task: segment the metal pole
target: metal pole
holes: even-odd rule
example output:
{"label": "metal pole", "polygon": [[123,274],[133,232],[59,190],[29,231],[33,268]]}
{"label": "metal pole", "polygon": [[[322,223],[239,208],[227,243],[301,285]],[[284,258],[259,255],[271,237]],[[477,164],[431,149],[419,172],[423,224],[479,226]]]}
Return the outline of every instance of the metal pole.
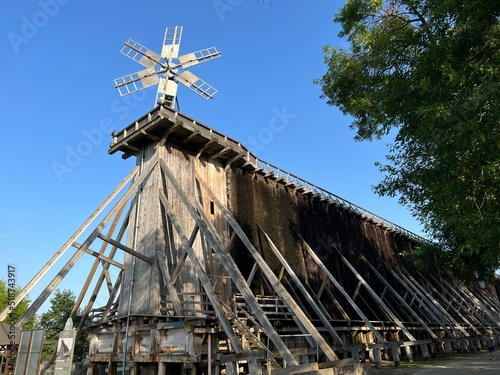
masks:
{"label": "metal pole", "polygon": [[[125,341],[123,349],[122,375],[125,375],[126,360],[128,345],[129,329],[131,309],[132,297],[132,290],[134,282],[134,276],[136,260],[136,256],[133,256],[132,262],[131,277],[129,289],[129,293],[126,324]],[[135,216],[134,226],[133,245],[133,249],[136,250],[137,246],[137,233],[139,212],[141,200],[142,184],[141,184],[138,189],[136,209]],[[142,173],[144,160],[144,146],[142,146],[141,153],[140,165],[138,173],[138,177]]]}

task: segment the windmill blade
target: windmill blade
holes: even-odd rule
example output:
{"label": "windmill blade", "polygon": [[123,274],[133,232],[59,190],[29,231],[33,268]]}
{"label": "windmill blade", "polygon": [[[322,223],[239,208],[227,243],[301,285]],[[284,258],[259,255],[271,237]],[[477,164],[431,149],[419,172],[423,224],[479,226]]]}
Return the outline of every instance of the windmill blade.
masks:
{"label": "windmill blade", "polygon": [[115,88],[119,89],[120,96],[124,96],[143,89],[149,87],[158,83],[159,81],[158,72],[153,69],[145,69],[138,72],[118,78],[114,80],[115,84]]}
{"label": "windmill blade", "polygon": [[161,55],[161,57],[170,60],[177,57],[179,52],[180,43],[182,34],[182,26],[175,26],[170,28],[166,28]]}
{"label": "windmill blade", "polygon": [[159,64],[163,66],[160,61],[161,57],[156,53],[130,38],[128,41],[124,43],[124,47],[119,51],[124,55],[146,67],[147,68],[152,68]]}
{"label": "windmill blade", "polygon": [[197,93],[201,96],[206,99],[212,99],[214,95],[218,92],[216,89],[195,75],[188,71],[183,71],[181,74],[177,75],[177,80],[189,88]]}
{"label": "windmill blade", "polygon": [[221,57],[221,53],[214,47],[201,50],[180,56],[178,59],[181,67],[186,68],[195,65]]}

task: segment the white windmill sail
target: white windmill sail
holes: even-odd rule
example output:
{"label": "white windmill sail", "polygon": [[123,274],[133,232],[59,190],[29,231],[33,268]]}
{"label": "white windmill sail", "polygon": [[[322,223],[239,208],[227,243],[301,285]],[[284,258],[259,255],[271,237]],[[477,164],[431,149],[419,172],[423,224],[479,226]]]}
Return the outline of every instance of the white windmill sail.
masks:
{"label": "white windmill sail", "polygon": [[115,79],[114,83],[121,96],[127,95],[157,84],[158,87],[155,104],[161,104],[174,108],[176,103],[178,83],[182,84],[206,99],[211,99],[217,93],[216,89],[186,69],[189,67],[218,58],[222,55],[215,47],[211,47],[179,56],[180,44],[183,30],[182,26],[175,26],[166,29],[160,55],[130,38],[126,43],[120,52],[129,58],[144,66],[143,70]]}

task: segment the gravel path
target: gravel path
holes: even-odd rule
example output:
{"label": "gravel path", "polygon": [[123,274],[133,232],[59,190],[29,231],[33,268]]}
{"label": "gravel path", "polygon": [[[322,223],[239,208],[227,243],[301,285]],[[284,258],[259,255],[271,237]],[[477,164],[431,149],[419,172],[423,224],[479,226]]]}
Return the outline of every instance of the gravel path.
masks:
{"label": "gravel path", "polygon": [[494,361],[490,360],[490,354],[486,351],[476,353],[456,354],[447,358],[445,357],[431,360],[427,362],[420,362],[412,364],[403,363],[398,367],[391,365],[384,366],[380,369],[372,368],[373,375],[463,375],[478,374],[487,375],[500,374],[500,354]]}

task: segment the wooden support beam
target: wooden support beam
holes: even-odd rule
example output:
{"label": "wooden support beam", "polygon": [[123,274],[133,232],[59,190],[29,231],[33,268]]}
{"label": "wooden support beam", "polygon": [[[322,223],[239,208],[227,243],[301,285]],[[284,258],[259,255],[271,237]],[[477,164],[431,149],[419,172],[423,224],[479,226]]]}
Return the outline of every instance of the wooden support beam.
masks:
{"label": "wooden support beam", "polygon": [[[463,335],[468,337],[469,334],[460,323],[458,323],[454,317],[450,315],[432,295],[421,285],[416,281],[414,277],[410,274],[403,268],[401,270],[401,275],[407,279],[412,281],[409,284],[418,290],[424,295],[425,295],[427,300],[431,302],[432,306],[434,307],[433,311],[441,315],[444,319],[443,323],[447,326],[454,327],[454,329],[458,329]],[[456,335],[452,334],[450,336],[454,337]],[[428,286],[433,287],[429,284]]]}
{"label": "wooden support beam", "polygon": [[252,359],[262,360],[266,360],[267,352],[263,351],[258,351],[256,352],[250,352],[252,353],[247,352],[232,354],[221,354],[217,355],[216,359],[223,363],[229,362],[244,361]]}
{"label": "wooden support beam", "polygon": [[[445,280],[443,280],[447,291],[451,292],[455,297],[460,299],[464,305],[474,312],[469,314],[469,318],[474,318],[474,320],[484,326],[496,326],[500,323],[497,314],[493,314],[488,311],[489,309],[466,288],[463,285],[456,283],[452,285]],[[472,325],[469,320],[458,311],[456,311],[470,326],[475,328],[473,323]],[[483,335],[476,328],[474,332],[478,335]],[[449,299],[455,300],[451,295]],[[463,294],[458,293],[460,289]],[[433,276],[432,278],[437,282],[438,282]],[[484,317],[485,315],[489,320]]]}
{"label": "wooden support beam", "polygon": [[[391,293],[412,316],[417,320],[433,339],[439,339],[435,334],[430,328],[412,308],[406,302],[399,294],[390,284],[362,254],[360,257],[371,270],[385,286],[385,288],[391,292]],[[408,291],[408,286],[405,284],[400,284],[406,289],[404,290]]]}
{"label": "wooden support beam", "polygon": [[214,139],[209,139],[200,149],[195,158],[195,159],[199,159],[200,157],[206,149],[206,148],[215,143],[217,143],[218,142]]}
{"label": "wooden support beam", "polygon": [[[124,269],[124,265],[105,256],[100,254],[99,252],[94,251],[90,249],[85,249],[84,251],[88,254],[92,255],[98,259],[97,262],[100,263],[100,261],[113,265],[121,269]],[[82,245],[76,242],[75,241],[72,245],[72,246],[77,249],[81,249]]]}
{"label": "wooden support beam", "polygon": [[175,287],[171,280],[169,272],[166,266],[166,260],[164,255],[161,251],[161,249],[156,248],[156,259],[160,269],[161,274],[163,278],[164,283],[168,291],[174,309],[175,315],[180,316],[184,316],[184,310],[181,303],[179,296]]}
{"label": "wooden support beam", "polygon": [[[97,280],[96,284],[82,315],[82,318],[77,329],[77,336],[81,331],[83,326],[101,289],[104,280],[106,280],[107,286],[109,293],[109,297],[107,305],[112,305],[115,295],[121,284],[121,278],[124,271],[121,270],[113,286],[108,273],[109,264],[103,264],[101,273]],[[121,240],[127,229],[132,205],[128,210],[124,218],[117,236],[117,240]],[[113,259],[117,251],[117,247],[112,247],[108,255],[108,258]],[[107,316],[107,312],[105,308],[102,319]]]}
{"label": "wooden support beam", "polygon": [[176,231],[181,240],[183,249],[187,254],[192,264],[198,278],[209,299],[226,334],[230,341],[232,346],[237,353],[243,352],[243,349],[239,340],[230,322],[227,317],[215,291],[213,289],[210,280],[192,247],[189,245],[189,241],[185,235],[177,219],[167,198],[161,189],[159,193],[160,200]]}
{"label": "wooden support beam", "polygon": [[293,312],[295,317],[300,323],[307,331],[313,338],[323,351],[327,358],[334,361],[337,357],[333,349],[329,346],[313,324],[310,321],[282,284],[278,279],[262,256],[255,248],[229,210],[223,205],[197,173],[196,177],[203,189],[207,192],[222,214],[227,223],[231,226],[254,259],[259,266],[263,274],[273,287],[276,292],[286,303]]}
{"label": "wooden support beam", "polygon": [[396,273],[389,265],[385,264],[390,273],[402,284],[404,284],[409,288],[407,289],[414,298],[421,302],[421,306],[429,315],[433,321],[438,323],[444,331],[445,330],[450,337],[455,337],[456,335],[449,327],[453,325],[447,320],[445,314],[440,309],[437,301],[432,301],[433,297],[424,289],[419,287],[419,284],[414,279],[412,280],[407,277],[403,274]]}
{"label": "wooden support beam", "polygon": [[[100,291],[104,280],[106,280],[106,284],[109,292],[109,298],[106,305],[110,305],[113,303],[115,295],[121,285],[121,279],[123,274],[123,270],[121,270],[117,277],[113,286],[108,273],[109,264],[104,264],[102,268],[101,274],[98,278],[91,296],[83,312],[83,317],[78,325],[77,332],[80,332],[87,317],[90,313]],[[132,210],[132,206],[130,206],[126,214],[119,230],[116,238],[120,241],[123,237],[127,229],[131,210]],[[108,258],[113,259],[118,249],[114,245],[108,255]],[[106,308],[103,314],[103,319],[107,315]]]}
{"label": "wooden support beam", "polygon": [[154,264],[154,259],[153,259],[142,254],[126,246],[115,240],[114,240],[108,236],[101,233],[100,232],[97,236],[97,237],[106,242],[130,254],[131,255],[136,257],[152,265]]}
{"label": "wooden support beam", "polygon": [[201,134],[198,130],[195,130],[188,136],[182,140],[182,143],[185,144],[189,143],[190,141]]}
{"label": "wooden support beam", "polygon": [[359,316],[369,328],[381,343],[387,343],[383,336],[379,333],[370,321],[359,308],[342,286],[334,277],[319,258],[314,252],[303,238],[299,235],[302,243],[307,252],[338,290],[344,297],[353,308]]}
{"label": "wooden support beam", "polygon": [[78,229],[42,268],[26,285],[16,296],[12,305],[7,306],[0,314],[0,321],[4,321],[10,311],[10,307],[14,307],[18,305],[20,301],[24,299],[32,289],[45,275],[65,253],[72,244],[90,225],[103,211],[107,206],[121,191],[130,181],[136,174],[138,168],[136,167],[129,173],[113,191],[82,225]]}
{"label": "wooden support beam", "polygon": [[[235,263],[233,258],[223,250],[224,246],[217,233],[208,219],[202,220],[200,215],[205,215],[203,208],[196,211],[178,184],[166,165],[161,160],[160,164],[164,173],[188,210],[202,232],[204,236],[209,242],[220,261],[245,299],[245,300],[252,310],[272,341],[287,363],[292,364],[296,364],[296,360],[286,347],[263,311]],[[210,190],[206,191],[211,195],[212,201],[220,203]],[[202,180],[197,176],[200,183],[205,190],[208,189]],[[218,209],[225,208],[221,204]]]}
{"label": "wooden support beam", "polygon": [[[136,192],[139,185],[143,180],[147,178],[157,163],[157,160],[151,160],[143,174],[137,176],[136,180],[132,182],[127,191],[118,201],[108,214],[104,218],[100,223],[83,243],[81,248],[75,253],[44,290],[30,306],[23,316],[15,326],[22,328],[32,317],[59,284],[62,280],[85,252],[85,250],[91,245],[98,235],[106,226],[110,220],[116,213],[121,206],[129,199],[132,194]],[[70,244],[75,241],[71,240]]]}
{"label": "wooden support beam", "polygon": [[139,132],[144,135],[148,138],[157,143],[161,141],[161,138],[154,135],[149,132],[148,132],[144,129],[140,129]]}
{"label": "wooden support beam", "polygon": [[306,301],[316,314],[323,324],[328,332],[336,342],[338,344],[342,346],[346,344],[340,337],[330,323],[331,317],[328,316],[322,311],[308,292],[296,274],[282,255],[274,243],[268,235],[262,228],[259,224],[258,226],[263,233],[271,249],[291,278],[305,299]]}
{"label": "wooden support beam", "polygon": [[[121,281],[123,276],[123,271],[120,271],[120,272],[118,276],[110,293],[108,300],[104,309],[103,312],[101,319],[101,323],[105,322],[109,316],[110,311],[115,299],[119,289],[120,289],[121,285]],[[79,329],[81,329],[80,326]]]}
{"label": "wooden support beam", "polygon": [[[87,293],[87,291],[100,263],[99,256],[109,259],[108,263],[113,264],[120,264],[112,260],[104,256],[105,251],[107,247],[107,243],[102,243],[99,253],[96,253],[98,255],[88,274],[87,278],[82,289],[79,294],[75,302],[75,304],[71,312],[70,317],[74,319],[79,310],[81,304],[84,297]],[[126,202],[124,202],[117,212],[108,230],[108,235],[112,235],[118,225],[122,215],[125,208]],[[105,266],[103,269],[109,278],[109,275]],[[90,251],[94,253],[91,249],[87,247],[86,252]],[[120,265],[119,268],[123,269],[124,265]],[[94,254],[91,255],[95,256]]]}
{"label": "wooden support beam", "polygon": [[307,373],[312,372],[317,372],[319,369],[318,363],[314,362],[315,363],[311,363],[300,365],[292,366],[281,369],[272,370],[271,374],[274,375],[290,375]]}
{"label": "wooden support beam", "polygon": [[[359,273],[341,253],[337,247],[333,246],[333,249],[337,252],[337,254],[341,259],[344,264],[354,275],[361,285],[362,284],[371,297],[382,310],[401,330],[407,337],[408,339],[412,340],[416,339],[409,331],[400,320],[394,313],[384,302],[377,294],[369,285],[366,281]],[[320,242],[321,247],[325,247],[328,245],[326,243]],[[330,249],[332,247],[328,247],[326,250]]]}
{"label": "wooden support beam", "polygon": [[215,154],[209,157],[213,159],[214,159],[218,158],[228,152],[232,150],[232,148],[228,146],[227,146]]}
{"label": "wooden support beam", "polygon": [[360,291],[363,284],[359,281],[358,282],[358,283],[355,289],[351,298],[354,302],[356,300],[357,296],[358,296]]}
{"label": "wooden support beam", "polygon": [[[171,283],[174,284],[177,280],[184,265],[187,258],[188,253],[184,251],[184,252],[179,255],[179,259],[175,268],[172,273],[171,278]],[[195,240],[198,233],[199,229],[197,225],[195,225],[192,231],[188,242],[189,246],[193,246]]]}

